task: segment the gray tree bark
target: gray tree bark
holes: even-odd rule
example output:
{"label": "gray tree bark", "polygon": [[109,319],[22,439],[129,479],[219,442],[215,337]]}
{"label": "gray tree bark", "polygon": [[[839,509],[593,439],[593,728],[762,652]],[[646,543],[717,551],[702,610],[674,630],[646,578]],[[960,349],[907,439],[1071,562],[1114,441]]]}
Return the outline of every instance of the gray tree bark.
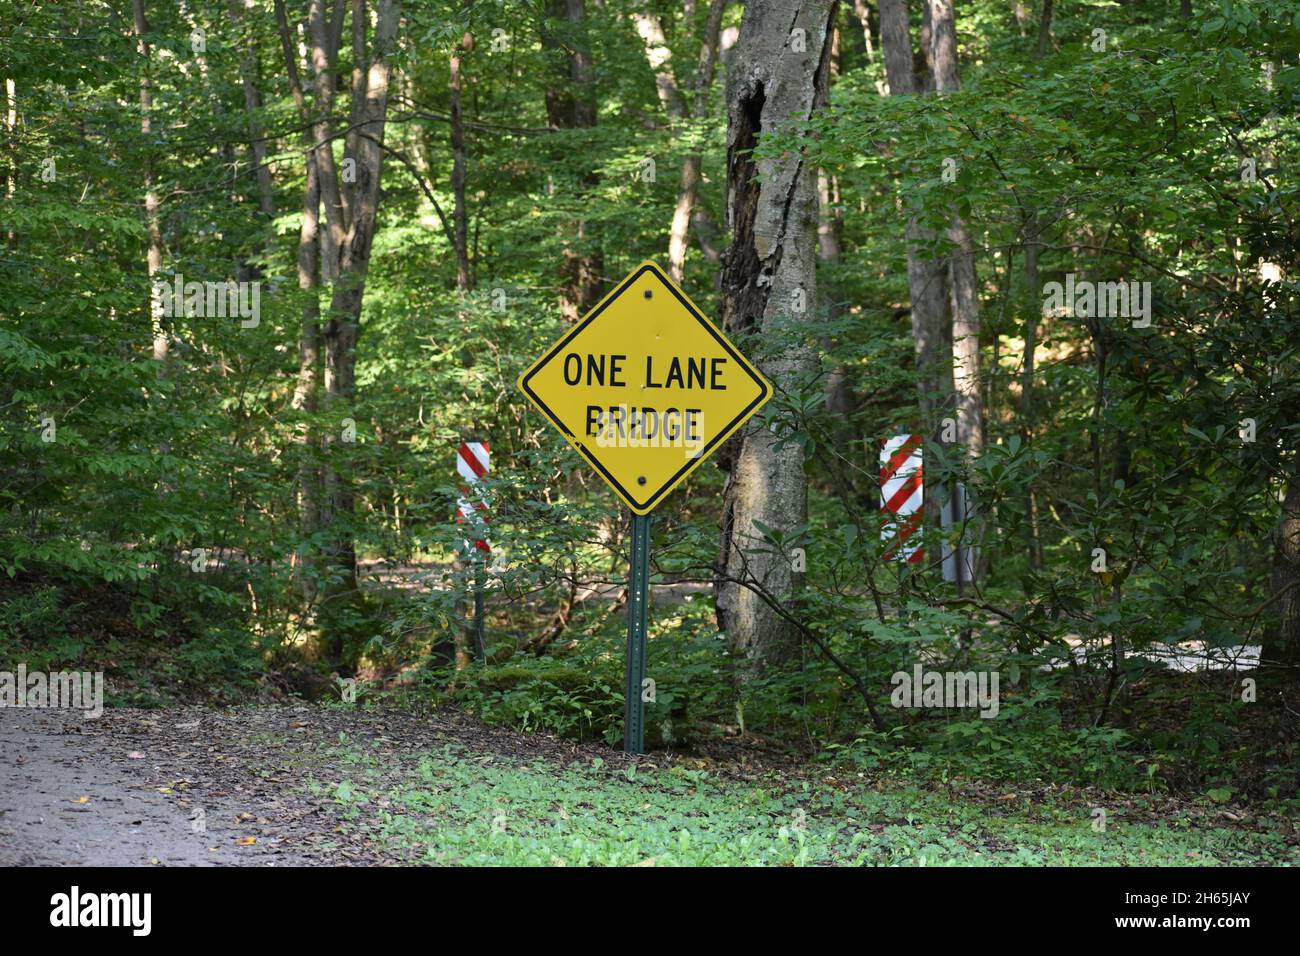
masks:
{"label": "gray tree bark", "polygon": [[[984,441],[982,398],[980,388],[980,321],[977,282],[972,241],[968,229],[955,211],[946,235],[954,247],[948,259],[953,326],[953,373],[958,441],[967,455],[974,457],[982,452]],[[936,89],[940,94],[960,90],[953,5],[952,0],[928,0],[931,16],[932,40],[932,62]]]}
{"label": "gray tree bark", "polygon": [[[937,236],[920,223],[915,212],[908,209],[905,234],[911,321],[918,380],[920,416],[919,431],[936,438],[939,434],[939,420],[947,406],[952,388],[950,357],[947,346],[949,305],[946,260],[934,253]],[[916,76],[906,0],[879,0],[881,45],[890,94],[896,96],[921,92]],[[933,525],[939,514],[937,497],[926,494],[927,521]]]}
{"label": "gray tree bark", "polygon": [[[291,408],[308,416],[317,410],[320,379],[320,315],[318,265],[320,251],[319,234],[320,188],[310,123],[310,112],[302,85],[297,53],[294,48],[283,0],[274,0],[274,8],[286,71],[292,96],[304,126],[305,181],[303,197],[303,215],[297,251],[297,283],[305,296],[299,345],[299,367]],[[316,437],[305,424],[298,433],[299,473],[298,504],[300,538],[309,542],[319,529],[321,517],[321,476],[312,453]],[[316,600],[317,561],[314,553],[304,549],[297,572],[298,588],[309,610]]]}
{"label": "gray tree bark", "polygon": [[[755,161],[751,152],[761,134],[808,118],[826,101],[834,5],[811,0],[751,0],[746,5],[728,84],[728,220],[734,234],[723,268],[724,328],[751,353],[750,336],[775,337],[812,321],[816,311],[816,177],[797,154]],[[792,442],[778,449],[774,433],[752,423],[728,443],[719,463],[728,470],[723,509],[721,543],[715,588],[720,629],[727,632],[741,687],[770,667],[789,658],[797,647],[797,633],[750,588],[736,582],[745,581],[784,601],[803,583],[787,557],[751,551],[762,544],[754,521],[785,530],[806,520],[807,487],[802,450]],[[816,370],[817,357],[807,345],[782,341],[775,357],[759,361],[778,392],[805,387]],[[806,308],[797,312],[800,296]]]}
{"label": "gray tree bark", "polygon": [[1263,650],[1264,662],[1300,666],[1300,477],[1293,475],[1288,481],[1286,494],[1282,506],[1282,515],[1275,533],[1275,553],[1271,584],[1278,617],[1277,623],[1266,635]]}
{"label": "gray tree bark", "polygon": [[[257,57],[251,36],[244,41],[247,45],[239,63],[239,71],[246,109],[250,149],[253,159],[254,175],[258,186],[259,210],[265,217],[273,217],[275,212],[273,186],[268,160],[267,144],[258,116],[262,103],[256,84]],[[229,0],[228,9],[232,20],[237,27],[242,24],[241,5],[250,5],[250,0]]]}
{"label": "gray tree bark", "polygon": [[891,95],[900,95],[915,92],[913,73],[913,55],[908,16],[907,0],[879,0],[879,24],[882,53],[885,66],[888,90]]}
{"label": "gray tree bark", "polygon": [[[145,212],[147,239],[146,266],[150,280],[161,269],[163,252],[160,225],[160,199],[157,191],[153,149],[147,146],[144,154]],[[148,145],[152,138],[153,95],[149,45],[144,37],[149,31],[145,10],[144,0],[132,0],[133,23],[137,41],[137,51],[141,57],[142,71],[139,82],[139,98],[141,114],[140,129],[142,140]],[[169,349],[168,334],[162,326],[157,304],[151,301],[152,341],[153,358],[161,363],[166,361]]]}
{"label": "gray tree bark", "polygon": [[[978,287],[972,239],[960,215],[954,210],[945,234],[953,247],[947,262],[952,314],[953,384],[957,441],[966,457],[975,458],[981,454],[984,446],[983,406],[980,379],[980,325]],[[953,0],[928,0],[930,31],[930,58],[935,90],[941,95],[960,90]],[[987,557],[979,547],[972,546],[969,560],[962,553],[968,546],[962,541],[956,562],[959,593],[968,570],[977,581],[986,571]],[[978,541],[982,536],[983,521],[971,520],[971,539]],[[963,516],[954,511],[954,523],[962,521]],[[962,511],[966,500],[962,495]]]}
{"label": "gray tree bark", "polygon": [[1053,0],[1044,0],[1039,22],[1039,30],[1034,55],[1034,60],[1041,60],[1046,53],[1050,45],[1053,8]]}
{"label": "gray tree bark", "polygon": [[467,33],[458,49],[450,56],[450,98],[449,117],[450,135],[453,159],[452,183],[453,191],[453,226],[454,244],[457,266],[457,290],[463,294],[471,287],[468,235],[468,213],[466,199],[467,157],[465,145],[461,101],[461,50],[468,52],[472,47],[472,36]]}
{"label": "gray tree bark", "polygon": [[[378,213],[388,90],[391,68],[388,57],[393,48],[400,19],[400,0],[380,0],[375,16],[373,52],[366,57],[364,37],[355,43],[357,24],[354,19],[354,45],[365,57],[360,67],[364,80],[353,84],[354,96],[360,87],[364,92],[364,102],[353,110],[358,116],[355,144],[356,177],[346,210],[339,199],[338,224],[346,226],[338,247],[337,277],[322,334],[325,356],[325,402],[341,416],[350,409],[355,393],[355,362],[365,284]],[[354,494],[350,473],[338,464],[338,436],[328,432],[324,437],[323,507],[322,524],[332,530],[325,557],[330,569],[331,582],[326,599],[344,604],[356,591],[356,560],[353,536]],[[314,152],[328,223],[331,197],[339,198],[341,191],[328,143]],[[312,24],[319,105],[323,71],[330,76],[323,16],[317,16]],[[329,654],[337,660],[343,651],[337,634],[330,634]],[[353,18],[359,18],[363,33],[366,25],[363,4],[354,3]],[[320,130],[329,128],[323,121],[316,126],[317,144],[321,144]],[[313,0],[312,13],[321,8],[320,0]]]}
{"label": "gray tree bark", "polygon": [[332,126],[330,119],[335,90],[334,61],[337,49],[337,34],[326,22],[324,0],[311,0],[308,12],[308,32],[311,42],[310,56],[314,74],[315,99],[312,132],[315,148],[314,152],[321,198],[325,210],[326,228],[321,235],[321,278],[329,283],[337,278],[339,252],[347,227],[345,210],[339,186],[339,179],[332,149]]}
{"label": "gray tree bark", "polygon": [[[596,125],[593,67],[587,33],[585,0],[550,0],[550,14],[553,19],[567,20],[576,39],[565,46],[548,33],[543,33],[542,46],[556,57],[563,56],[563,69],[556,71],[545,92],[548,123],[552,129],[590,128]],[[603,251],[588,235],[588,225],[581,219],[562,227],[564,254],[561,289],[561,314],[567,322],[575,322],[599,301],[602,285]],[[581,189],[596,187],[599,178],[592,173],[581,178]]]}
{"label": "gray tree bark", "polygon": [[675,121],[685,117],[685,103],[678,89],[671,65],[672,52],[667,43],[659,18],[651,11],[633,12],[632,17],[635,27],[645,46],[647,61],[655,77],[657,94],[668,116]]}
{"label": "gray tree bark", "polygon": [[[702,168],[702,154],[693,151],[683,162],[679,185],[678,196],[670,229],[669,250],[669,271],[674,281],[682,282],[687,247],[688,229],[692,221]],[[698,120],[706,114],[709,90],[712,84],[717,57],[717,48],[721,21],[727,0],[711,0],[702,41],[695,82],[692,116]]]}
{"label": "gray tree bark", "polygon": [[872,28],[871,24],[872,16],[871,9],[866,0],[854,0],[854,14],[861,27],[865,55],[868,62],[875,63],[875,53],[872,35]]}

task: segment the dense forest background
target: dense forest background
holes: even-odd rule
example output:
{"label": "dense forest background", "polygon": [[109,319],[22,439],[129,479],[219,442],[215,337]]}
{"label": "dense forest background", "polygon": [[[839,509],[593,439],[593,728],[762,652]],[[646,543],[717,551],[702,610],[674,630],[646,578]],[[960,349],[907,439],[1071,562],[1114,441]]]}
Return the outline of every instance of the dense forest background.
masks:
{"label": "dense forest background", "polygon": [[[650,744],[681,749],[741,737],[882,771],[1001,775],[1295,801],[1300,693],[1300,394],[1294,165],[1300,158],[1300,9],[1284,0],[726,2],[722,0],[145,0],[51,4],[0,0],[0,74],[5,82],[0,230],[0,667],[105,669],[113,702],[146,705],[291,692],[338,702],[336,683],[355,677],[362,695],[455,702],[488,720],[614,743],[620,736],[629,516],[515,388],[517,375],[642,259],[660,261],[778,388],[765,412],[654,513]],[[925,435],[925,561],[901,562],[881,529],[879,448],[897,434]],[[915,666],[999,673],[1001,712],[891,707],[891,674]],[[490,559],[479,568],[457,520],[456,448],[465,439],[490,443]],[[485,660],[476,659],[470,622],[474,577],[486,580]],[[957,581],[944,580],[937,557],[959,544],[970,557]],[[223,315],[207,293],[214,283],[239,283]],[[959,483],[969,504],[956,522],[941,519]],[[1070,294],[1119,281],[1106,304]]]}

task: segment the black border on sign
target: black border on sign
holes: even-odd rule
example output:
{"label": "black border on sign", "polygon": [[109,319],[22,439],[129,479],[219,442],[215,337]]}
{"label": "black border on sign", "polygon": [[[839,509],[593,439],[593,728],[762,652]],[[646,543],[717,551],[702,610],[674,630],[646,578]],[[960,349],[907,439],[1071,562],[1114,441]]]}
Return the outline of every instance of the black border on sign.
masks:
{"label": "black border on sign", "polygon": [[[610,484],[634,509],[647,512],[683,478],[707,459],[714,449],[760,406],[772,396],[771,386],[751,365],[684,296],[654,263],[646,263],[629,275],[620,286],[603,299],[586,317],[543,354],[520,379],[520,386],[530,399],[567,438],[569,442]],[[709,441],[696,457],[692,458],[657,490],[643,501],[627,490],[584,446],[531,388],[530,380],[556,356],[561,350],[590,324],[645,272],[650,272],[709,333],[719,345],[751,378],[760,387],[759,395]]]}

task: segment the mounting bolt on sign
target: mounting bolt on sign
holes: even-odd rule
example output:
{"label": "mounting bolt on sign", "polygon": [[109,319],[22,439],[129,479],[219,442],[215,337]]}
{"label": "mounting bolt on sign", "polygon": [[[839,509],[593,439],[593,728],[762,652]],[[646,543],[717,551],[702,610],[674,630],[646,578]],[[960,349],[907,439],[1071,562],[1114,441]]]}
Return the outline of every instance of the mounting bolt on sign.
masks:
{"label": "mounting bolt on sign", "polygon": [[640,264],[519,378],[519,388],[599,474],[633,513],[625,687],[625,752],[644,754],[645,708],[641,690],[645,676],[647,601],[650,570],[650,511],[771,398],[772,387],[653,261]]}

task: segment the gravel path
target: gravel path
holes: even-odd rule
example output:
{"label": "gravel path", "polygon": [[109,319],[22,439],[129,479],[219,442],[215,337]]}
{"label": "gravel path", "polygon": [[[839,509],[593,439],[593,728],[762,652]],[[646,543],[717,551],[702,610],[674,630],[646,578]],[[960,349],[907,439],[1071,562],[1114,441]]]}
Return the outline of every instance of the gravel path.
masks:
{"label": "gravel path", "polygon": [[215,845],[192,821],[178,801],[159,791],[147,760],[131,758],[128,751],[112,752],[87,726],[94,723],[68,711],[0,708],[0,865],[213,865],[237,862],[234,847]]}
{"label": "gravel path", "polygon": [[[411,772],[421,753],[452,743],[519,763],[541,758],[567,762],[588,752],[618,766],[623,756],[604,747],[583,747],[545,735],[524,735],[484,726],[457,711],[369,711],[292,704],[222,709],[195,706],[163,710],[111,709],[95,720],[64,710],[0,708],[0,865],[329,865],[405,863],[404,858],[370,838],[367,821],[347,820],[329,791],[349,770],[335,765],[340,738],[383,753],[393,781]],[[309,780],[323,784],[314,795]]]}

